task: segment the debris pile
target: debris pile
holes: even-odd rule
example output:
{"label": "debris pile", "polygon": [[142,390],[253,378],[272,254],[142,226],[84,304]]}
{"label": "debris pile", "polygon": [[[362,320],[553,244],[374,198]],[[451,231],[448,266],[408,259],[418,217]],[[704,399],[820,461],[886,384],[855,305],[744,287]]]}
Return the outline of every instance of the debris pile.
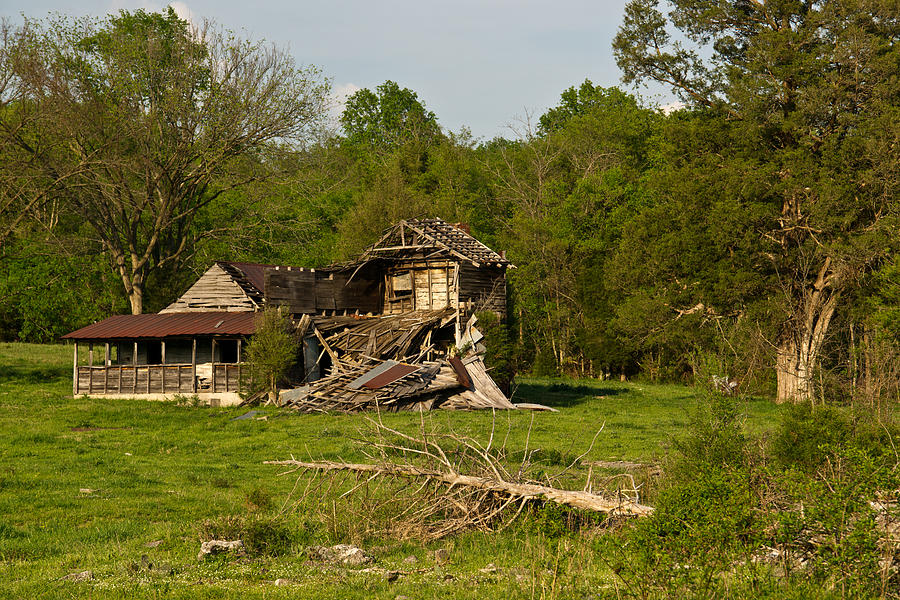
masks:
{"label": "debris pile", "polygon": [[429,410],[438,408],[459,410],[516,408],[489,375],[481,355],[484,348],[478,342],[483,337],[474,326],[476,320],[473,316],[462,332],[456,329],[457,311],[444,309],[437,311],[418,311],[379,317],[337,316],[306,319],[299,325],[307,344],[315,346],[318,356],[317,364],[326,375],[310,380],[305,386],[283,391],[280,396],[281,405],[305,412],[357,412],[371,410]]}

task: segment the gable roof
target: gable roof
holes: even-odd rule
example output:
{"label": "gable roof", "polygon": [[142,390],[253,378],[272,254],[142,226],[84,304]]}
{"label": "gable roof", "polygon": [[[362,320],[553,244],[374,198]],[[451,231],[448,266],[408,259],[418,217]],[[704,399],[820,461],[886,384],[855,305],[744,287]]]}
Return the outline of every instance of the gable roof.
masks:
{"label": "gable roof", "polygon": [[513,266],[502,255],[494,251],[458,226],[453,225],[439,218],[404,219],[387,231],[381,239],[364,252],[362,259],[411,251],[426,251],[430,249],[451,254],[476,266],[490,266],[509,267]]}
{"label": "gable roof", "polygon": [[117,340],[154,339],[203,335],[253,335],[255,328],[253,312],[213,312],[200,312],[166,313],[130,315],[115,315],[62,336],[63,339],[84,340]]}

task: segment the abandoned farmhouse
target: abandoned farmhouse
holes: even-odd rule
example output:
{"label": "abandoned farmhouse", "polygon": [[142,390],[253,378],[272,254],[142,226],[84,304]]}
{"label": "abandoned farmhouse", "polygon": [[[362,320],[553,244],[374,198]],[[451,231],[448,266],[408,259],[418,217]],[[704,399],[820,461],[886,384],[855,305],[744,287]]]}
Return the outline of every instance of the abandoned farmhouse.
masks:
{"label": "abandoned farmhouse", "polygon": [[396,224],[355,260],[319,269],[234,262],[216,262],[179,298],[157,314],[117,315],[62,336],[74,342],[73,394],[109,397],[171,398],[177,395],[193,395],[214,405],[240,404],[244,375],[243,349],[255,329],[255,313],[267,307],[283,307],[294,321],[303,344],[295,377],[295,387],[284,394],[284,402],[302,410],[351,410],[372,405],[469,408],[514,407],[487,374],[479,355],[481,335],[475,326],[475,312],[490,311],[504,319],[506,308],[506,270],[512,266],[504,257],[472,237],[465,226],[434,218],[405,220]]}

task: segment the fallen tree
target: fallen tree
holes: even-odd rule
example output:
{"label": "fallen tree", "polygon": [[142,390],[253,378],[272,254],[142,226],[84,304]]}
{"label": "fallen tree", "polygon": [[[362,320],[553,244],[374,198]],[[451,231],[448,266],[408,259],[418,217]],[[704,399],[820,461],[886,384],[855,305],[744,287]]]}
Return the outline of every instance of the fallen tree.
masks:
{"label": "fallen tree", "polygon": [[459,486],[468,487],[478,490],[507,495],[517,501],[542,500],[575,508],[614,515],[646,516],[652,513],[652,507],[639,504],[627,498],[610,499],[597,494],[585,491],[559,489],[539,484],[506,482],[502,479],[428,470],[408,465],[386,465],[332,462],[306,462],[293,460],[265,461],[265,464],[286,466],[315,471],[332,471],[339,470],[383,476],[430,480],[448,485],[452,488]]}
{"label": "fallen tree", "polygon": [[[596,494],[593,470],[588,470],[583,490],[570,489],[575,470],[592,447],[556,475],[547,474],[544,464],[537,473],[532,462],[541,450],[528,448],[529,430],[524,451],[512,453],[506,451],[505,442],[494,447],[494,426],[486,443],[467,437],[427,430],[423,414],[418,437],[385,426],[380,420],[368,419],[372,429],[359,440],[362,453],[372,460],[363,464],[328,460],[269,460],[263,464],[289,467],[282,475],[301,472],[295,489],[305,489],[301,497],[293,502],[296,510],[324,510],[326,520],[337,521],[339,512],[354,527],[373,529],[403,538],[436,539],[461,530],[476,528],[486,530],[502,529],[517,518],[527,506],[553,504],[573,509],[573,520],[581,524],[597,522],[591,515],[616,518],[642,517],[652,514],[653,508],[641,504],[633,476],[613,476],[599,486],[608,492]],[[610,489],[609,484],[625,480],[631,481],[630,487]],[[340,512],[335,505],[337,499],[345,503]]]}

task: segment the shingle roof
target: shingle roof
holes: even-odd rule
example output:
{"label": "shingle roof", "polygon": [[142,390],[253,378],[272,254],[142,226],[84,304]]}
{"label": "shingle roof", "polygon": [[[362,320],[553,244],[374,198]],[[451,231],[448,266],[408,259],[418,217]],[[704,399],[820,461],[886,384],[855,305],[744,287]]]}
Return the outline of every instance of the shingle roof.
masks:
{"label": "shingle roof", "polygon": [[87,326],[62,336],[62,339],[89,340],[161,339],[159,338],[204,335],[252,335],[255,330],[254,320],[255,312],[192,312],[190,313],[176,313],[129,315],[117,315]]}
{"label": "shingle roof", "polygon": [[513,266],[502,255],[494,251],[462,229],[439,218],[424,218],[403,220],[390,230],[374,245],[365,254],[381,254],[385,251],[397,250],[407,245],[405,233],[407,228],[412,234],[417,234],[421,237],[416,243],[421,246],[424,242],[469,261],[476,265],[499,266]]}
{"label": "shingle roof", "polygon": [[[235,277],[237,282],[244,287],[243,283],[248,283],[254,287],[261,295],[264,291],[265,277],[265,270],[269,268],[275,268],[275,265],[226,261],[217,261],[217,263],[228,271],[233,277],[243,275],[244,281],[240,281],[239,277]],[[240,271],[235,274],[234,269]]]}

